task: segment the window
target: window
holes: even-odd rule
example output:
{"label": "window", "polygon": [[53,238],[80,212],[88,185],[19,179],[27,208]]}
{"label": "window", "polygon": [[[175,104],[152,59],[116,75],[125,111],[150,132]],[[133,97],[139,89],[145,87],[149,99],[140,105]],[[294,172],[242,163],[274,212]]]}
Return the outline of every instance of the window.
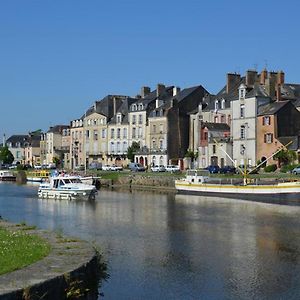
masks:
{"label": "window", "polygon": [[245,117],[245,106],[246,105],[242,104],[240,106],[240,117],[243,118]]}
{"label": "window", "polygon": [[153,125],[153,133],[156,133],[156,125]]}
{"label": "window", "polygon": [[240,129],[240,137],[241,139],[245,139],[246,136],[245,127],[243,124]]}
{"label": "window", "polygon": [[215,102],[215,110],[216,112],[219,108],[219,102],[217,99]]}
{"label": "window", "polygon": [[86,130],[86,138],[89,139],[89,130]]}
{"label": "window", "polygon": [[213,145],[213,154],[217,153],[216,152],[216,145]]}
{"label": "window", "polygon": [[120,142],[117,142],[117,151],[119,154],[120,150]]}
{"label": "window", "polygon": [[136,115],[133,115],[132,118],[132,123],[135,124],[136,124]]}
{"label": "window", "polygon": [[138,129],[138,136],[139,138],[143,137],[143,129],[144,128],[140,127]]}
{"label": "window", "polygon": [[221,118],[221,123],[225,123],[225,115],[222,115]]}
{"label": "window", "polygon": [[159,145],[160,143],[159,148],[162,149],[163,149],[163,140],[160,140]]}
{"label": "window", "polygon": [[142,124],[142,115],[140,113],[139,118],[139,124]]}
{"label": "window", "polygon": [[110,146],[111,150],[111,152],[114,152],[115,151],[115,147],[114,142],[111,142]]}
{"label": "window", "polygon": [[102,138],[106,138],[106,129],[102,129]]}
{"label": "window", "polygon": [[245,150],[246,150],[245,146],[242,144],[241,143],[240,150],[240,154],[243,155],[245,154]]}
{"label": "window", "polygon": [[136,128],[132,128],[132,138],[136,138]]}
{"label": "window", "polygon": [[98,140],[98,131],[96,130],[94,130],[94,140]]}
{"label": "window", "polygon": [[114,138],[114,128],[112,128],[111,131],[111,138]]}
{"label": "window", "polygon": [[264,136],[264,142],[267,143],[272,143],[273,141],[273,134],[271,133],[266,133]]}
{"label": "window", "polygon": [[121,129],[119,127],[117,130],[117,138],[120,138],[121,136]]}
{"label": "window", "polygon": [[242,87],[239,91],[239,95],[240,99],[244,99],[245,97],[245,89],[243,88]]}
{"label": "window", "polygon": [[270,116],[264,116],[263,119],[263,125],[271,125],[271,120]]}
{"label": "window", "polygon": [[123,128],[123,138],[127,138],[127,128]]}
{"label": "window", "polygon": [[222,99],[221,104],[221,108],[224,109],[225,109],[225,99]]}
{"label": "window", "polygon": [[163,124],[161,124],[160,123],[159,128],[160,133],[163,133]]}
{"label": "window", "polygon": [[117,123],[120,124],[122,120],[122,118],[121,114],[118,114],[117,117]]}
{"label": "window", "polygon": [[215,116],[214,119],[214,123],[218,123],[218,118],[219,120],[218,116]]}
{"label": "window", "polygon": [[206,153],[206,147],[201,147],[202,149],[202,155],[205,155]]}

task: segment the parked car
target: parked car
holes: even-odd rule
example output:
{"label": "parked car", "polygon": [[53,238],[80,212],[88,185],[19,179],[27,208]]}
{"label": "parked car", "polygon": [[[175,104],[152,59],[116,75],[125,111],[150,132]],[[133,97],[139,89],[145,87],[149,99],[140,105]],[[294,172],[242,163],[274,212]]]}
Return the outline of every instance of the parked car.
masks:
{"label": "parked car", "polygon": [[166,168],[162,165],[154,165],[156,166],[152,166],[151,169],[152,172],[165,172],[166,170]]}
{"label": "parked car", "polygon": [[217,165],[211,165],[206,168],[211,174],[214,174],[219,173],[220,169],[221,168]]}
{"label": "parked car", "polygon": [[100,170],[102,169],[102,164],[98,162],[94,161],[95,162],[91,162],[89,166],[89,169]]}
{"label": "parked car", "polygon": [[122,166],[118,166],[114,164],[110,166],[110,170],[113,171],[119,171],[123,170]]}
{"label": "parked car", "polygon": [[128,166],[131,171],[138,172],[143,172],[147,169],[145,167],[138,163],[129,163],[129,165]]}
{"label": "parked car", "polygon": [[232,166],[223,166],[225,167],[221,167],[219,170],[219,173],[226,174],[232,174],[236,173],[236,168]]}
{"label": "parked car", "polygon": [[291,173],[296,175],[300,174],[300,166],[296,167],[291,171]]}
{"label": "parked car", "polygon": [[106,171],[110,171],[111,170],[111,166],[106,164],[107,165],[103,165],[102,168],[102,170]]}
{"label": "parked car", "polygon": [[166,171],[169,172],[180,172],[180,169],[178,165],[167,165],[166,167]]}

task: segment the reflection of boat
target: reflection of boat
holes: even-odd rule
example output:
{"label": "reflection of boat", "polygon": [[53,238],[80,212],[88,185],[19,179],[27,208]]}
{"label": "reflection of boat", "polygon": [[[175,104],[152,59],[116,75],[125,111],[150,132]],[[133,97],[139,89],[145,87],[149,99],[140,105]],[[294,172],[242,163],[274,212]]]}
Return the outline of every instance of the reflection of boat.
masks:
{"label": "reflection of boat", "polygon": [[46,170],[35,170],[37,171],[32,171],[27,173],[27,181],[32,182],[42,182],[47,181],[50,175],[50,172]]}
{"label": "reflection of boat", "polygon": [[0,170],[0,181],[16,181],[16,177],[12,172],[4,170]]}
{"label": "reflection of boat", "polygon": [[272,195],[291,194],[300,193],[300,181],[278,182],[272,182],[274,183],[267,182],[263,183],[256,180],[247,178],[242,182],[238,182],[234,183],[233,181],[224,183],[220,181],[215,181],[207,175],[209,174],[202,171],[192,170],[188,170],[185,179],[175,180],[175,186],[178,191],[183,193],[204,194],[208,194],[231,195],[236,196],[241,195]]}
{"label": "reflection of boat", "polygon": [[38,195],[40,198],[57,199],[75,200],[78,199],[87,200],[94,199],[97,192],[95,186],[82,183],[82,182],[78,176],[56,176],[54,177],[49,177],[49,182],[41,183],[38,190]]}

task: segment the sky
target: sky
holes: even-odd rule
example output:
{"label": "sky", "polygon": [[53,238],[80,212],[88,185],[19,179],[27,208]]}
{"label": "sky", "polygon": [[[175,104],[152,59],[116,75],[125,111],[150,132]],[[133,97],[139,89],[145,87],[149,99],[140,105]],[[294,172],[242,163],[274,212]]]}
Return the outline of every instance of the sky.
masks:
{"label": "sky", "polygon": [[271,71],[284,70],[287,83],[300,83],[300,20],[299,16],[300,0],[254,0],[250,1],[232,0],[212,0],[208,1],[194,0],[111,0],[107,1],[99,0],[0,0],[0,138],[5,134],[7,138],[13,134],[26,134],[30,131],[40,129],[47,131],[49,127],[58,124],[68,124],[72,120],[80,117],[93,103],[109,94],[117,94],[133,96],[139,94],[142,86],[148,86],[155,90],[157,83],[178,86],[184,88],[202,84],[210,93],[216,93],[225,85],[227,72],[236,72],[244,75],[248,69],[255,69],[260,72],[265,67]]}

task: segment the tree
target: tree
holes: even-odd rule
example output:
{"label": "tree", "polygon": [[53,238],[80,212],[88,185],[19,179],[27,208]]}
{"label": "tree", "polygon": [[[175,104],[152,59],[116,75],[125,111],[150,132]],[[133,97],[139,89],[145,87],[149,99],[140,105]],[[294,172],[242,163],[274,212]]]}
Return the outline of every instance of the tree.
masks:
{"label": "tree", "polygon": [[7,146],[5,146],[0,148],[0,163],[2,160],[2,163],[6,164],[10,164],[14,161],[14,157],[12,153],[10,151]]}
{"label": "tree", "polygon": [[282,163],[283,165],[287,165],[292,163],[296,160],[297,156],[296,152],[291,150],[286,150],[282,149],[282,150],[278,152],[278,153],[273,156],[274,159],[278,160],[280,166]]}
{"label": "tree", "polygon": [[138,142],[133,142],[131,146],[128,147],[127,152],[127,157],[132,163],[134,160],[134,156],[136,152],[136,151],[140,150],[140,143]]}

